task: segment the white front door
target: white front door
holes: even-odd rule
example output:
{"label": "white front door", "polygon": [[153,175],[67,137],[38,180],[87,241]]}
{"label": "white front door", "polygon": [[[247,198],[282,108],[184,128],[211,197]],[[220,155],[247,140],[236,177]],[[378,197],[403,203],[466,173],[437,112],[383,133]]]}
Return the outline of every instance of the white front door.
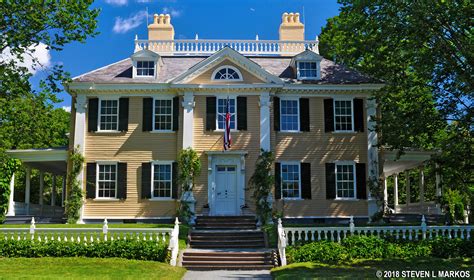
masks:
{"label": "white front door", "polygon": [[214,213],[217,215],[238,215],[237,210],[237,177],[236,166],[216,165],[216,174],[215,201],[215,209]]}

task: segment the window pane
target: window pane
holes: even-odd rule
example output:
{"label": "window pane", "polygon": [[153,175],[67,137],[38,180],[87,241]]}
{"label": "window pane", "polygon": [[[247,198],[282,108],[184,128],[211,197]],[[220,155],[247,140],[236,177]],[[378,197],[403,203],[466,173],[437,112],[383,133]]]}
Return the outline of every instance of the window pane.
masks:
{"label": "window pane", "polygon": [[[224,129],[225,127],[225,118],[227,109],[226,104],[227,106],[227,98],[218,98],[217,101],[217,115],[218,129]],[[234,98],[229,98],[230,107],[229,110],[231,115],[230,126],[231,129],[236,129],[236,99]]]}
{"label": "window pane", "polygon": [[280,113],[281,130],[284,131],[298,131],[299,129],[299,116],[298,112],[299,110],[298,105],[298,101],[296,100],[281,100],[280,103]]}
{"label": "window pane", "polygon": [[342,165],[344,164],[337,164],[336,167],[336,179],[337,193],[337,197],[344,198],[355,198],[355,190],[354,169],[354,165],[348,164]]}
{"label": "window pane", "polygon": [[344,101],[337,100],[334,102],[335,108],[335,119],[336,131],[352,131],[352,101],[342,100]]}
{"label": "window pane", "polygon": [[157,100],[159,99],[155,100],[155,130],[171,130],[172,128],[172,100]]}
{"label": "window pane", "polygon": [[215,74],[214,79],[219,80],[236,80],[240,79],[240,76],[236,71],[231,68],[224,68],[220,70]]}
{"label": "window pane", "polygon": [[282,198],[300,198],[300,192],[299,188],[300,182],[300,175],[299,164],[281,164],[281,174]]}
{"label": "window pane", "polygon": [[100,103],[100,107],[99,126],[99,130],[117,130],[118,128],[118,100],[101,100]]}
{"label": "window pane", "polygon": [[171,164],[154,164],[153,185],[153,197],[171,197],[172,174]]}
{"label": "window pane", "polygon": [[117,172],[115,163],[110,165],[98,165],[98,198],[116,198],[116,172]]}
{"label": "window pane", "polygon": [[298,67],[299,77],[302,78],[313,78],[317,77],[317,63],[315,62],[300,62],[298,63]]}

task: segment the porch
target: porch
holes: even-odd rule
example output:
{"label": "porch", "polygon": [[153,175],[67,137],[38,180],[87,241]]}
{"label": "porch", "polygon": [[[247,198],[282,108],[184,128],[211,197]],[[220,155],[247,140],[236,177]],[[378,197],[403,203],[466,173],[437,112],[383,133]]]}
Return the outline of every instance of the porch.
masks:
{"label": "porch", "polygon": [[22,162],[24,169],[16,172],[12,177],[10,184],[10,196],[8,210],[6,214],[7,218],[7,223],[21,223],[25,221],[29,222],[32,216],[44,222],[53,220],[57,221],[63,217],[66,192],[67,154],[67,147],[59,148],[37,149],[19,150],[10,150],[6,152],[10,157],[18,159]]}

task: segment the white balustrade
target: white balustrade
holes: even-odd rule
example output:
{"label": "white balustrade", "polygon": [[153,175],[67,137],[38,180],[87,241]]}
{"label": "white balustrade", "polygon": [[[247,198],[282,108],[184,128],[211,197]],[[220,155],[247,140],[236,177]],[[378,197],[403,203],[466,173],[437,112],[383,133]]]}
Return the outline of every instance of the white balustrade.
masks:
{"label": "white balustrade", "polygon": [[319,41],[291,41],[269,40],[184,40],[141,40],[135,39],[135,52],[142,50],[150,50],[158,53],[162,55],[193,55],[212,54],[227,46],[232,48],[241,54],[250,55],[294,55],[309,49],[318,52],[318,45]]}

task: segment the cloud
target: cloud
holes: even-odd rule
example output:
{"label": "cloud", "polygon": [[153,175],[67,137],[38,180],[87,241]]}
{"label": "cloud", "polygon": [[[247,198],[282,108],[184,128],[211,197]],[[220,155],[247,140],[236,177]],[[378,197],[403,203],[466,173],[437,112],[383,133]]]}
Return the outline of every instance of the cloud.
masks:
{"label": "cloud", "polygon": [[182,11],[180,10],[175,9],[171,7],[164,7],[162,11],[163,14],[170,14],[172,18],[173,17],[180,17],[182,13]]}
{"label": "cloud", "polygon": [[106,3],[111,5],[118,6],[122,6],[128,4],[128,0],[105,0]]}
{"label": "cloud", "polygon": [[255,12],[255,8],[250,8],[250,11]]}
{"label": "cloud", "polygon": [[40,44],[30,46],[27,51],[21,56],[23,61],[19,61],[16,56],[13,56],[10,51],[10,48],[7,47],[0,55],[0,60],[8,62],[14,60],[17,66],[26,67],[30,73],[34,75],[37,71],[45,69],[51,66],[51,57],[50,52],[47,45],[43,43],[38,43]]}
{"label": "cloud", "polygon": [[62,109],[66,111],[67,112],[71,112],[71,106],[62,106]]}
{"label": "cloud", "polygon": [[138,0],[135,2],[140,3],[149,3],[153,1],[151,0]]}
{"label": "cloud", "polygon": [[136,13],[127,18],[116,17],[115,22],[113,29],[114,33],[125,33],[133,29],[134,29],[142,24],[146,18],[147,14],[146,11],[140,11]]}

